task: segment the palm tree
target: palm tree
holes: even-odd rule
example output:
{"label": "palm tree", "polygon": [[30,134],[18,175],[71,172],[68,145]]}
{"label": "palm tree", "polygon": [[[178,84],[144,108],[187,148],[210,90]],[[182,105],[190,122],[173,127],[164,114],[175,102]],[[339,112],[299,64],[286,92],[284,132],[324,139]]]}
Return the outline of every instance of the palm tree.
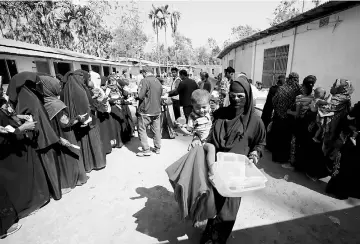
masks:
{"label": "palm tree", "polygon": [[[165,37],[165,49],[167,49],[167,29],[169,21],[172,29],[172,33],[174,34],[176,32],[178,24],[178,22],[180,18],[180,12],[177,11],[171,12],[168,10],[169,5],[165,5],[160,7],[159,10],[162,14],[162,25],[160,26],[160,30],[163,26],[164,27]],[[167,60],[168,62],[168,59]]]}
{"label": "palm tree", "polygon": [[[152,22],[152,26],[157,36],[157,46],[158,60],[160,64],[159,47],[159,39],[158,37],[159,33],[159,29],[161,29],[162,28],[164,23],[163,20],[162,12],[161,12],[160,8],[156,8],[153,4],[152,6],[153,8],[148,15],[149,18]],[[159,69],[160,71],[160,66]]]}

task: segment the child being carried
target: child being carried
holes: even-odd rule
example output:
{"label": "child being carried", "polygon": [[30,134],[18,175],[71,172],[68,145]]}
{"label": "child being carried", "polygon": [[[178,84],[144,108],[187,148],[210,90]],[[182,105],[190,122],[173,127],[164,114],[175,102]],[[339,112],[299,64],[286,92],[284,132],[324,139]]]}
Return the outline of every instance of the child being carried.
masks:
{"label": "child being carried", "polygon": [[323,132],[325,127],[330,124],[336,112],[338,112],[349,107],[351,99],[351,95],[354,90],[352,84],[349,80],[343,79],[336,79],[331,89],[331,99],[330,95],[325,99],[325,90],[322,88],[318,88],[318,94],[316,96],[317,91],[315,90],[315,97],[317,96],[318,100],[317,102],[318,106],[315,106],[315,112],[317,110],[318,114],[317,115],[317,123],[319,128],[314,138],[313,137],[314,141],[319,142],[318,138]]}
{"label": "child being carried", "polygon": [[210,115],[210,95],[208,91],[203,89],[196,89],[192,94],[191,99],[193,110],[189,116],[187,125],[181,126],[180,128],[184,133],[189,135],[193,134],[193,139],[191,144],[188,149],[199,145],[203,145],[206,141],[211,129],[212,123]]}
{"label": "child being carried", "polygon": [[330,94],[328,97],[324,97],[326,96],[326,92],[324,88],[320,87],[319,87],[315,89],[314,94],[314,99],[310,105],[310,108],[312,112],[317,112],[316,121],[317,126],[318,128],[313,139],[314,141],[319,143],[319,137],[323,132],[323,128],[324,118],[328,116],[332,116],[335,114],[334,113],[330,111],[326,111],[326,107],[330,104],[329,98],[330,100]]}

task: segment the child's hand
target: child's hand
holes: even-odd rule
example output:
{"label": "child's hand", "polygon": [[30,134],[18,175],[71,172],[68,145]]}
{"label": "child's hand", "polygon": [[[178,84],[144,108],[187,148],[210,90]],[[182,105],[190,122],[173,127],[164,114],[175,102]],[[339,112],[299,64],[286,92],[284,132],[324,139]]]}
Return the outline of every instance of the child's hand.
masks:
{"label": "child's hand", "polygon": [[202,144],[200,140],[198,139],[197,139],[193,140],[193,142],[191,144],[191,145],[193,148],[197,146],[201,146]]}

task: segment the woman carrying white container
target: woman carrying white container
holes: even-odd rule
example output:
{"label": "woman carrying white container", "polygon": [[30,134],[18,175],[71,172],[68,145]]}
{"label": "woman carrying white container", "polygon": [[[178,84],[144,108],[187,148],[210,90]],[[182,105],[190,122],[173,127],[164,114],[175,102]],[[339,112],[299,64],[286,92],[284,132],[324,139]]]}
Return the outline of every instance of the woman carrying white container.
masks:
{"label": "woman carrying white container", "polygon": [[205,231],[203,235],[200,243],[206,244],[213,243],[226,243],[226,242],[232,231],[241,202],[241,197],[223,197],[218,192],[209,182],[208,175],[212,175],[212,167],[216,160],[216,153],[221,152],[228,152],[245,155],[255,164],[256,164],[261,156],[265,144],[266,130],[260,117],[254,113],[253,97],[249,83],[242,79],[233,81],[230,87],[229,92],[230,105],[219,109],[213,114],[214,118],[212,129],[209,136],[208,141],[203,147],[196,147],[166,169],[167,174],[174,189],[175,197],[179,204],[181,217],[193,220],[194,226],[198,226],[199,222],[208,219]]}
{"label": "woman carrying white container", "polygon": [[[238,154],[247,155],[250,160],[256,164],[261,156],[265,144],[266,130],[260,117],[254,113],[253,97],[249,83],[235,80],[230,86],[229,95],[230,105],[219,109],[213,114],[214,118],[213,127],[204,150],[208,151],[207,158],[209,166],[215,162],[215,153],[220,152],[230,152]],[[214,187],[215,204],[217,212],[216,217],[208,220],[207,225],[201,243],[225,243],[232,231],[241,202],[241,198],[226,198],[220,195]]]}

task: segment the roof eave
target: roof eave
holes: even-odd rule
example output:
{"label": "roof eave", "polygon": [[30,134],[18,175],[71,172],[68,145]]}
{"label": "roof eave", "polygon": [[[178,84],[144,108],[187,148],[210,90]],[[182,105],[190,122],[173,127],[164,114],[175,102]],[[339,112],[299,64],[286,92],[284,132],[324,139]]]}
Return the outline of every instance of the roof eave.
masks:
{"label": "roof eave", "polygon": [[261,31],[249,37],[242,39],[231,44],[226,47],[218,54],[217,58],[222,59],[226,55],[233,49],[250,42],[259,40],[267,36],[273,35],[291,29],[295,27],[315,20],[323,17],[329,15],[360,5],[360,2],[354,1],[355,2],[349,1],[344,2],[340,1],[329,1],[315,8],[311,9],[306,12],[295,17],[291,19],[281,23],[275,26],[273,26],[263,31]]}

